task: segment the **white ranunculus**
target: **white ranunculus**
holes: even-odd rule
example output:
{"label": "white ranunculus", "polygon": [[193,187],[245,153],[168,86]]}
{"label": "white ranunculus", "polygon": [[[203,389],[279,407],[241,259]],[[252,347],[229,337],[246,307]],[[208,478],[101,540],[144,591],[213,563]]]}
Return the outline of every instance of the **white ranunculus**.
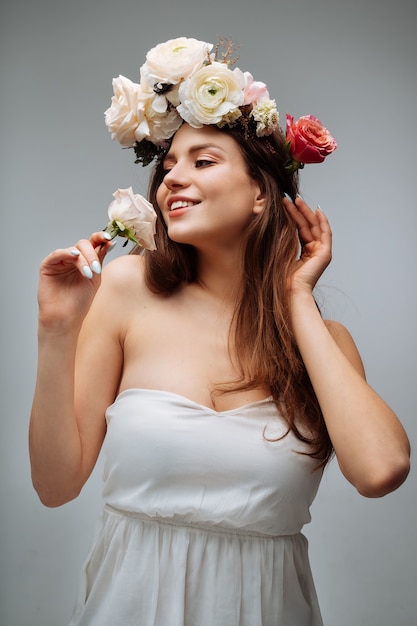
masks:
{"label": "white ranunculus", "polygon": [[155,250],[156,248],[154,237],[156,230],[156,222],[157,216],[152,204],[139,194],[134,194],[132,187],[125,189],[119,189],[113,193],[114,199],[108,209],[108,215],[110,221],[105,230],[110,233],[113,238],[118,235],[137,243],[150,250]]}
{"label": "white ranunculus", "polygon": [[141,69],[142,80],[146,81],[153,89],[155,85],[176,84],[183,80],[202,67],[207,60],[213,45],[208,43],[191,38],[180,37],[157,45],[147,53],[145,63]]}
{"label": "white ranunculus", "polygon": [[135,132],[139,123],[138,114],[138,108],[141,89],[140,85],[133,82],[129,79],[121,75],[117,78],[114,78],[112,83],[114,94],[111,100],[111,105],[105,112],[105,122],[111,134],[112,139],[117,139],[122,146],[127,147],[132,147],[135,142]]}
{"label": "white ranunculus", "polygon": [[205,125],[222,123],[222,117],[228,116],[242,105],[244,100],[244,91],[246,84],[245,75],[237,68],[231,71],[225,63],[214,62],[201,69],[182,83],[179,88],[179,94],[181,103],[178,107],[178,111],[183,119],[193,127],[198,128]]}

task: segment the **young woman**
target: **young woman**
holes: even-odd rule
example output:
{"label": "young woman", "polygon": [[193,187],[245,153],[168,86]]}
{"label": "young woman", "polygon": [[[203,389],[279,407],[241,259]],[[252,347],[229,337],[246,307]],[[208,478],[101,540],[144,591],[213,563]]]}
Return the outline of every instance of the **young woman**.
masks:
{"label": "young woman", "polygon": [[[78,495],[92,470],[104,441],[106,452],[103,493],[105,505],[83,576],[72,625],[211,626],[317,626],[322,623],[309,565],[306,540],[301,533],[319,484],[322,470],[334,452],[345,477],[365,496],[379,498],[404,482],[409,468],[409,443],[396,415],[366,382],[359,354],[347,330],[338,323],[323,320],[313,296],[314,287],[331,259],[331,231],[326,217],[318,208],[314,213],[297,194],[297,166],[275,115],[256,120],[259,104],[274,109],[264,85],[234,72],[241,99],[222,97],[210,108],[192,85],[208,86],[203,99],[219,95],[233,71],[210,56],[211,45],[180,38],[150,50],[141,74],[144,85],[133,87],[135,110],[134,138],[127,138],[144,164],[156,156],[149,197],[159,216],[155,251],[122,256],[100,269],[110,243],[107,232],[99,232],[68,249],[56,250],[41,263],[39,291],[39,366],[30,427],[30,449],[34,485],[45,506],[60,506]],[[183,49],[188,71],[163,82],[156,73],[155,59],[165,45],[162,65],[179,68]],[[112,125],[125,137],[125,115]],[[156,87],[150,95],[146,81]]]}

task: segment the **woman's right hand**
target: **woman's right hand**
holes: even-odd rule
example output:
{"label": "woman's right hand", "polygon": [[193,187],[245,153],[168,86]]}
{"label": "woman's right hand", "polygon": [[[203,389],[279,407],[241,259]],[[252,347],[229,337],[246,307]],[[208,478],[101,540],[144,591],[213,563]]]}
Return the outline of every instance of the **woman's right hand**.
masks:
{"label": "woman's right hand", "polygon": [[89,240],[85,239],[80,240],[75,246],[65,249],[58,249],[48,255],[42,262],[40,268],[40,275],[38,291],[39,319],[40,326],[46,330],[60,333],[65,332],[78,331],[90,307],[99,286],[102,262],[111,244],[108,233],[101,231],[92,234]]}

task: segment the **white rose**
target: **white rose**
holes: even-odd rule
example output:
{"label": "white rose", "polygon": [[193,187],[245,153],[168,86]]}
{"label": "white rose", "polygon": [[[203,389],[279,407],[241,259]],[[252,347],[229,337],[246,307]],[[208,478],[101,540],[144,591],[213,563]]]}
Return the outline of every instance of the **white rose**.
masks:
{"label": "white rose", "polygon": [[177,108],[183,119],[193,127],[198,128],[204,125],[221,123],[223,116],[228,116],[243,104],[246,81],[244,74],[237,68],[232,71],[224,63],[214,62],[201,69],[182,83],[179,88],[179,94],[181,103]]}
{"label": "white rose", "polygon": [[132,187],[125,189],[118,189],[113,195],[115,199],[109,206],[108,210],[108,214],[110,221],[105,230],[114,237],[118,235],[131,240],[150,250],[155,250],[156,248],[154,237],[156,230],[156,213],[152,205],[145,198],[138,194],[133,193]]}
{"label": "white rose", "polygon": [[176,84],[202,67],[207,60],[213,45],[208,43],[191,38],[180,37],[157,45],[148,52],[146,56],[146,61],[141,70],[142,79],[146,81],[152,88],[156,85],[171,84]]}
{"label": "white rose", "polygon": [[117,139],[123,147],[132,147],[135,142],[135,132],[139,123],[138,116],[138,106],[141,89],[140,85],[133,82],[120,74],[119,78],[114,78],[112,83],[113,87],[114,95],[111,100],[111,105],[105,112],[105,122],[111,134],[112,140]]}

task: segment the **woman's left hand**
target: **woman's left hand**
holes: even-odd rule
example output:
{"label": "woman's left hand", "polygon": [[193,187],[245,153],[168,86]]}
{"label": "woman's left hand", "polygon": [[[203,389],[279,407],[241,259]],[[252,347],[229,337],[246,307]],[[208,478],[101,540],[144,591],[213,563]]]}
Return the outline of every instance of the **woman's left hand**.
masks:
{"label": "woman's left hand", "polygon": [[314,212],[298,195],[293,203],[287,195],[283,201],[286,210],[297,226],[301,249],[301,256],[296,262],[289,286],[291,293],[306,292],[311,293],[320,277],[331,261],[332,253],[332,235],[329,223],[326,217],[319,208]]}

